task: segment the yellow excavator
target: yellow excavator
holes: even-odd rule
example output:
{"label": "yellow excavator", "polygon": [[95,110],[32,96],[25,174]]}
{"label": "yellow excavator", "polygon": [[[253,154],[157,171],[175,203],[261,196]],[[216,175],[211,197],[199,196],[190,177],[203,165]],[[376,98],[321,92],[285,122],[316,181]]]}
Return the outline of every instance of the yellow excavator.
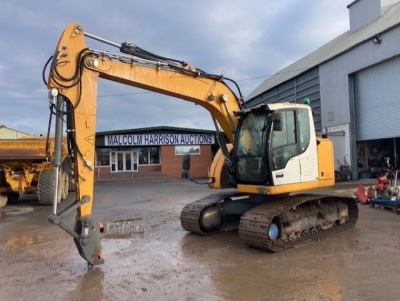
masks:
{"label": "yellow excavator", "polygon": [[[63,32],[54,53],[43,69],[43,79],[49,90],[50,109],[55,116],[55,167],[60,168],[62,161],[62,141],[63,131],[67,133],[69,155],[74,161],[76,180],[76,199],[58,212],[56,201],[49,221],[59,226],[72,236],[80,254],[90,266],[104,263],[101,242],[104,226],[92,217],[94,182],[94,169],[97,86],[99,77],[108,80],[171,96],[200,105],[210,112],[216,128],[220,148],[211,165],[209,175],[209,186],[214,189],[235,188],[194,201],[183,208],[180,218],[182,226],[185,230],[202,235],[207,235],[238,228],[239,238],[247,245],[272,252],[276,252],[301,245],[355,226],[358,216],[357,202],[352,198],[306,193],[311,189],[333,186],[335,182],[333,144],[326,138],[317,136],[315,132],[312,110],[309,104],[283,103],[265,104],[255,107],[247,108],[237,84],[231,79],[208,73],[182,61],[157,55],[128,42],[118,44],[88,33],[78,24],[70,24]],[[87,38],[119,49],[118,53],[87,48]],[[77,213],[75,225],[71,227],[63,223],[63,218],[73,212]],[[238,97],[230,86],[237,89]]]}

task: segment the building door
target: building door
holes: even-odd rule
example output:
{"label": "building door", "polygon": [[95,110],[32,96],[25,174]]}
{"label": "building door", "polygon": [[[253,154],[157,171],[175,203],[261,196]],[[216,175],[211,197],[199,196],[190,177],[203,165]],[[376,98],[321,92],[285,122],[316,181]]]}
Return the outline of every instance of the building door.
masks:
{"label": "building door", "polygon": [[138,152],[134,150],[132,154],[132,165],[133,171],[138,171],[138,160],[139,156]]}
{"label": "building door", "polygon": [[115,151],[111,152],[112,161],[112,170],[113,172],[138,171],[138,155],[136,151],[128,150],[130,151]]}
{"label": "building door", "polygon": [[362,141],[376,139],[400,137],[400,127],[395,125],[398,125],[400,106],[400,58],[396,58],[358,72],[354,77],[355,103],[356,135],[357,141]]}
{"label": "building door", "polygon": [[117,171],[124,171],[125,169],[125,165],[124,154],[126,153],[122,152],[116,152],[117,166]]}

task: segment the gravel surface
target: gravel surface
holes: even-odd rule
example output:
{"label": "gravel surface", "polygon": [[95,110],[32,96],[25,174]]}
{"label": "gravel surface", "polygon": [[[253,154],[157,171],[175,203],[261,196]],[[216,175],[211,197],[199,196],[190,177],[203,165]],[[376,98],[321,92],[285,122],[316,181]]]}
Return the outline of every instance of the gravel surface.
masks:
{"label": "gravel surface", "polygon": [[[106,232],[102,242],[105,256],[105,264],[88,269],[86,263],[80,256],[70,236],[60,228],[46,221],[53,208],[39,205],[35,196],[25,196],[17,203],[9,204],[4,208],[4,216],[0,220],[0,230],[1,279],[0,300],[148,300],[307,300],[364,300],[399,300],[400,290],[400,236],[398,231],[400,215],[388,210],[359,205],[359,219],[355,228],[303,247],[272,254],[247,247],[239,239],[236,231],[205,237],[189,234],[180,227],[179,214],[185,204],[214,192],[205,185],[200,185],[184,180],[169,180],[148,182],[98,183],[95,188],[93,216],[106,225]],[[333,188],[315,191],[321,193],[347,195],[352,196],[359,182],[345,182],[337,185]],[[70,216],[64,221],[72,227],[75,216]],[[67,201],[74,197],[71,193]]]}

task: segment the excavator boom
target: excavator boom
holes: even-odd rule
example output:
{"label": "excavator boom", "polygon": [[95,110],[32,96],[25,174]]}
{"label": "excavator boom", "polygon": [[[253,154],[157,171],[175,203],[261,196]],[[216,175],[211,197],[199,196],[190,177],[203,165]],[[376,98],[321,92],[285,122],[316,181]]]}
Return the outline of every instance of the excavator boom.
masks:
{"label": "excavator boom", "polygon": [[[229,87],[223,77],[206,73],[183,62],[162,57],[150,53],[130,43],[117,44],[109,42],[90,34],[85,34],[82,26],[78,24],[71,24],[64,31],[59,41],[51,61],[47,85],[50,92],[52,109],[59,120],[66,116],[67,124],[66,130],[71,146],[71,154],[75,159],[77,190],[75,203],[66,211],[50,216],[50,221],[59,225],[73,236],[82,256],[91,264],[102,263],[100,248],[98,241],[102,230],[102,225],[91,219],[93,201],[95,140],[97,95],[97,85],[99,77],[116,82],[148,90],[188,101],[201,106],[210,112],[213,119],[222,129],[230,143],[234,143],[234,135],[238,120],[233,113],[242,107],[242,99],[237,97]],[[86,43],[86,38],[93,38],[119,48],[124,54],[114,54],[110,52],[89,49]],[[78,214],[75,229],[70,229],[62,223],[60,216],[70,212],[76,209]]]}

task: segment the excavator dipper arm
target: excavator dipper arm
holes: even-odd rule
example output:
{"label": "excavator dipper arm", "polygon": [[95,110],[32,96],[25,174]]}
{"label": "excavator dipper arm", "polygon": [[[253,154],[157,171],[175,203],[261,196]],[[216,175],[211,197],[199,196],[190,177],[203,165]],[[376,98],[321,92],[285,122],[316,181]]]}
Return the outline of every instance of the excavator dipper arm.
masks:
{"label": "excavator dipper arm", "polygon": [[[74,237],[74,240],[81,255],[90,265],[102,264],[104,261],[101,248],[101,239],[102,225],[92,218],[92,214],[94,183],[94,171],[97,89],[98,77],[108,80],[148,90],[192,102],[203,107],[211,113],[213,119],[217,121],[231,144],[234,142],[234,134],[238,121],[233,113],[243,108],[242,99],[237,97],[226,83],[223,77],[206,73],[183,62],[155,55],[129,43],[115,44],[85,33],[82,26],[78,24],[71,24],[63,32],[51,61],[47,84],[52,96],[52,103],[51,108],[58,119],[66,120],[67,126],[66,130],[69,143],[69,150],[74,161],[77,188],[75,202],[66,209],[60,212],[54,212],[49,218],[50,222],[57,224]],[[99,51],[88,48],[86,44],[86,37],[95,39],[120,48],[124,54],[115,54],[104,51]],[[69,229],[62,221],[63,217],[76,209],[77,215],[74,229]],[[55,105],[55,99],[63,101],[65,106]]]}

